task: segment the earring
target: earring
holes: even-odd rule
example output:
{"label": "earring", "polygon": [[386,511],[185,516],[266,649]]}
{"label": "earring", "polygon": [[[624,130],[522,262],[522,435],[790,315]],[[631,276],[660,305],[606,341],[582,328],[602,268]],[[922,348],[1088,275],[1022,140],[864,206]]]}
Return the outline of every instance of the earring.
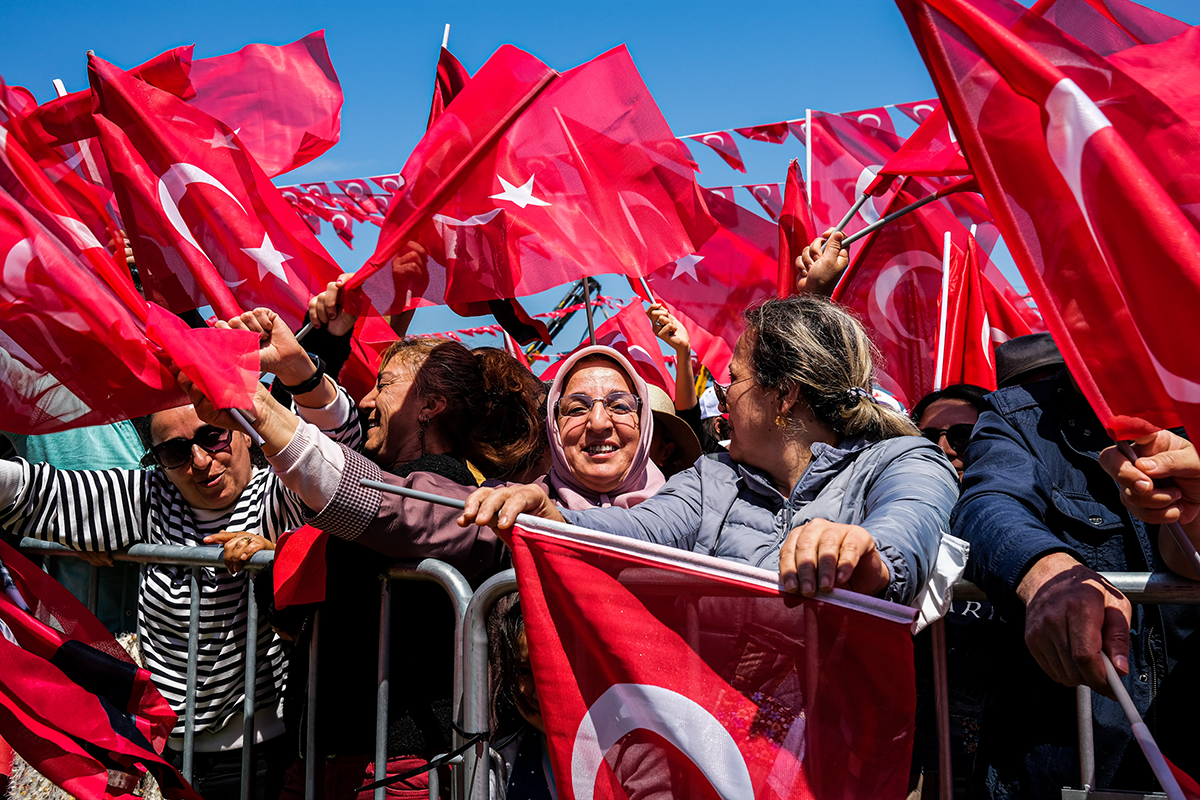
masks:
{"label": "earring", "polygon": [[774,421],[777,426],[782,429],[787,428],[788,421],[786,417],[785,418],[781,412],[776,417]]}

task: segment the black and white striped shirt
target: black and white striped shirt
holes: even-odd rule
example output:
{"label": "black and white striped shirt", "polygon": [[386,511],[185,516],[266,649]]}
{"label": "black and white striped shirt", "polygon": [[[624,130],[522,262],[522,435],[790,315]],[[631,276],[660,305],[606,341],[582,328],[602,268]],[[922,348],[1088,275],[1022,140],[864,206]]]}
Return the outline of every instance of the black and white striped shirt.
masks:
{"label": "black and white striped shirt", "polygon": [[[245,531],[272,539],[304,522],[302,502],[286,489],[270,469],[254,468],[250,482],[235,504],[219,517],[200,520],[161,469],[74,471],[20,461],[23,485],[14,503],[0,511],[0,526],[11,533],[58,542],[78,550],[99,551],[122,549],[136,543],[206,546],[203,537],[225,530]],[[249,572],[230,575],[223,566],[201,568],[196,733],[216,733],[243,709]],[[191,566],[148,564],[140,589],[138,630],[147,665],[159,690],[179,716],[173,735],[183,735],[187,668]],[[283,691],[286,665],[280,642],[267,623],[260,621],[257,639],[256,708],[275,708]],[[352,404],[346,396],[347,419],[326,434],[352,448],[360,445],[361,435]]]}

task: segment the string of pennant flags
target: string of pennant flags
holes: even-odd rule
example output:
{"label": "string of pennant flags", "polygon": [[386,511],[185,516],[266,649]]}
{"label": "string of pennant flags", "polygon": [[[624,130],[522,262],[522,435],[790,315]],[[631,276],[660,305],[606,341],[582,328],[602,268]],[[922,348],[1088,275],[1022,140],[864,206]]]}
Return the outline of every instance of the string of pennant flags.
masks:
{"label": "string of pennant flags", "polygon": [[[319,235],[322,221],[329,223],[340,240],[353,250],[353,223],[382,225],[392,195],[403,186],[404,178],[398,174],[391,174],[279,187],[282,195],[297,211],[313,233]],[[708,147],[733,169],[745,173],[745,165],[733,134],[751,141],[781,144],[791,135],[807,146],[807,116],[801,118],[680,136],[680,142],[691,142]],[[919,124],[936,108],[938,101],[933,99],[843,112],[836,114],[895,134],[895,128],[887,109],[895,109]],[[778,183],[759,184],[743,184],[706,188],[723,196],[731,202],[736,202],[736,188],[748,192],[774,222],[783,209],[782,185]],[[338,191],[331,191],[327,184],[332,183]]]}

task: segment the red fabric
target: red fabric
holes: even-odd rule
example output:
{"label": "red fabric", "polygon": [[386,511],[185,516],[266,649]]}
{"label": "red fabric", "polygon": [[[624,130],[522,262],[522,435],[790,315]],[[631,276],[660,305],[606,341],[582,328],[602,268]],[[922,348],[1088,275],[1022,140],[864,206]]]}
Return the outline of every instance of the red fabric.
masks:
{"label": "red fabric", "polygon": [[383,210],[378,206],[372,196],[373,192],[364,180],[353,179],[342,181],[335,181],[335,185],[339,188],[368,214],[382,214]]}
{"label": "red fabric", "polygon": [[[374,255],[346,286],[345,304],[356,313],[394,313],[426,303],[465,303],[526,296],[593,274],[618,273],[635,278],[698,248],[714,228],[680,144],[672,135],[623,46],[559,76],[535,58],[511,46],[503,46],[492,56],[427,132],[404,167],[404,188],[393,197]],[[418,241],[430,254],[424,267],[393,262],[409,241]]]}
{"label": "red fabric", "polygon": [[[596,344],[612,347],[626,357],[646,382],[657,386],[674,399],[675,390],[673,377],[668,369],[657,338],[647,315],[640,302],[636,300],[595,328]],[[539,378],[544,381],[552,381],[569,355],[550,364]],[[575,350],[592,345],[590,339],[586,338]]]}
{"label": "red fabric", "polygon": [[354,221],[363,222],[369,219],[368,213],[359,205],[351,199],[338,195],[332,198],[337,207],[341,209]]}
{"label": "red fabric", "polygon": [[401,175],[383,175],[368,178],[379,186],[390,196],[396,193],[403,184],[403,179]]}
{"label": "red fabric", "polygon": [[310,604],[324,601],[327,575],[325,557],[328,534],[309,525],[305,525],[297,529],[282,534],[276,546],[273,570],[273,586],[276,608],[284,608],[293,604]]}
{"label": "red fabric", "polygon": [[697,142],[710,148],[718,155],[731,167],[740,172],[745,173],[746,169],[735,141],[730,133],[725,131],[714,132],[683,137],[683,139]]}
{"label": "red fabric", "polygon": [[1187,800],[1200,800],[1200,784],[1188,774],[1184,772],[1167,759],[1167,764],[1175,778],[1178,782]]}
{"label": "red fabric", "polygon": [[96,119],[105,156],[114,169],[115,189],[148,298],[178,313],[209,303],[220,318],[227,318],[262,305],[276,311],[295,329],[307,315],[308,302],[342,271],[288,205],[233,131],[194,106],[132,77],[93,55],[89,62],[89,73],[96,96]]}
{"label": "red fabric", "polygon": [[647,281],[654,294],[681,322],[688,331],[692,350],[701,363],[720,379],[726,375],[736,340],[743,328],[742,311],[751,304],[776,293],[778,276],[778,236],[776,226],[754,213],[705,189],[705,201],[719,226],[717,232],[692,255],[683,257],[648,276]]}
{"label": "red fabric", "polygon": [[795,292],[796,276],[796,260],[802,252],[818,235],[807,200],[806,189],[797,159],[793,159],[789,165],[786,178],[784,204],[778,223],[779,238],[777,292],[779,297],[786,297]]}
{"label": "red fabric", "polygon": [[895,129],[887,109],[883,107],[879,107],[844,113],[840,115],[857,123],[868,127],[875,128],[895,135]]}
{"label": "red fabric", "polygon": [[[1039,0],[1031,9],[1100,55],[1108,55],[1138,45],[1162,42],[1188,30],[1187,24],[1128,0]],[[1172,64],[1172,71],[1184,64]]]}
{"label": "red fabric", "polygon": [[354,237],[353,230],[353,218],[350,213],[344,210],[331,212],[330,221],[338,237],[345,243],[348,248],[353,249],[352,241]]}
{"label": "red fabric", "polygon": [[906,624],[826,602],[779,596],[776,574],[755,570],[756,578],[740,577],[727,562],[651,545],[638,552],[626,545],[604,546],[582,532],[570,539],[514,528],[514,558],[538,699],[545,723],[558,796],[564,800],[640,796],[691,798],[902,798],[909,774],[915,706],[911,637]]}
{"label": "red fabric", "polygon": [[57,785],[80,799],[130,797],[143,768],[154,774],[167,798],[200,798],[160,754],[177,717],[155,687],[147,670],[138,668],[112,636],[73,596],[9,545],[0,542],[0,568],[14,581],[0,595],[0,734],[30,765]]}
{"label": "red fabric", "polygon": [[877,197],[890,189],[896,178],[902,176],[958,176],[972,174],[950,128],[944,112],[939,104],[886,163],[865,191]]}
{"label": "red fabric", "polygon": [[[1043,18],[1005,0],[968,4],[951,0],[911,1],[900,3],[1006,241],[1071,372],[1112,437],[1122,439],[1181,424],[1200,430],[1200,367],[1190,340],[1178,327],[1200,304],[1200,241],[1196,226],[1200,181],[1193,155],[1200,147],[1195,128],[1107,60],[1069,38]],[[989,86],[986,98],[966,94],[960,78],[969,72],[973,84]]]}
{"label": "red fabric", "polygon": [[993,356],[994,346],[991,327],[983,289],[983,277],[980,269],[978,249],[972,238],[968,237],[966,251],[953,246],[950,262],[946,330],[943,342],[943,367],[939,385],[943,387],[963,383],[973,384],[992,390],[996,389],[996,376]]}
{"label": "red fabric", "polygon": [[327,185],[323,182],[315,183],[300,184],[300,188],[302,193],[312,196],[322,203],[328,206],[334,205],[334,201],[328,190]]}
{"label": "red fabric", "polygon": [[465,86],[470,79],[469,73],[447,48],[442,47],[440,51],[429,118],[427,128],[431,126],[436,119]]}
{"label": "red fabric", "polygon": [[736,203],[736,197],[733,186],[727,186],[723,187],[704,187],[706,192],[714,193],[719,195],[730,203]]}
{"label": "red fabric", "polygon": [[334,145],[340,139],[340,121],[343,93],[328,54],[323,31],[317,31],[291,44],[280,46],[249,44],[235,53],[194,61],[190,77],[197,94],[190,104],[238,133],[239,140],[268,177],[279,175],[311,161]]}
{"label": "red fabric", "polygon": [[161,348],[172,360],[218,408],[252,409],[259,376],[258,335],[250,331],[226,330],[211,328],[191,329],[178,316],[150,302],[145,336]]}
{"label": "red fabric", "polygon": [[[873,179],[874,175],[900,147],[902,140],[891,132],[855,121],[845,116],[813,111],[810,140],[811,172],[807,177],[812,194],[811,210],[820,233],[837,225]],[[878,219],[890,199],[889,195],[876,199],[869,199],[845,227],[846,234],[854,233]]]}
{"label": "red fabric", "polygon": [[779,144],[784,142],[787,138],[789,133],[789,122],[779,122],[744,128],[738,128],[734,131],[748,139]]}
{"label": "red fabric", "polygon": [[919,124],[935,110],[939,102],[938,97],[928,100],[905,103],[894,106],[897,110],[904,114]]}
{"label": "red fabric", "polygon": [[748,185],[744,188],[750,191],[754,198],[762,207],[773,221],[777,220],[783,208],[783,199],[781,195],[779,184],[774,183],[768,184]]}
{"label": "red fabric", "polygon": [[[881,356],[877,365],[877,378],[883,389],[910,408],[934,387],[941,297],[944,233],[951,230],[953,239],[964,243],[967,233],[946,209],[936,202],[904,216],[868,235],[831,297],[855,313],[867,329]],[[884,213],[890,213],[924,196],[912,178],[904,181]]]}

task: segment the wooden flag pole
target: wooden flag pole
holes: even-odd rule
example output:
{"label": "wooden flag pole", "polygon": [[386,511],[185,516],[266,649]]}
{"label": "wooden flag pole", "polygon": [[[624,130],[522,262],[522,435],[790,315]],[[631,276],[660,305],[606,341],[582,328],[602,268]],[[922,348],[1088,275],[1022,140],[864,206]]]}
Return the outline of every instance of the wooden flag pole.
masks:
{"label": "wooden flag pole", "polygon": [[948,313],[948,299],[950,264],[951,246],[951,231],[946,231],[944,237],[943,262],[943,273],[942,277],[940,315],[936,367],[933,389],[937,392],[943,388],[943,370],[945,362],[945,354]]}

